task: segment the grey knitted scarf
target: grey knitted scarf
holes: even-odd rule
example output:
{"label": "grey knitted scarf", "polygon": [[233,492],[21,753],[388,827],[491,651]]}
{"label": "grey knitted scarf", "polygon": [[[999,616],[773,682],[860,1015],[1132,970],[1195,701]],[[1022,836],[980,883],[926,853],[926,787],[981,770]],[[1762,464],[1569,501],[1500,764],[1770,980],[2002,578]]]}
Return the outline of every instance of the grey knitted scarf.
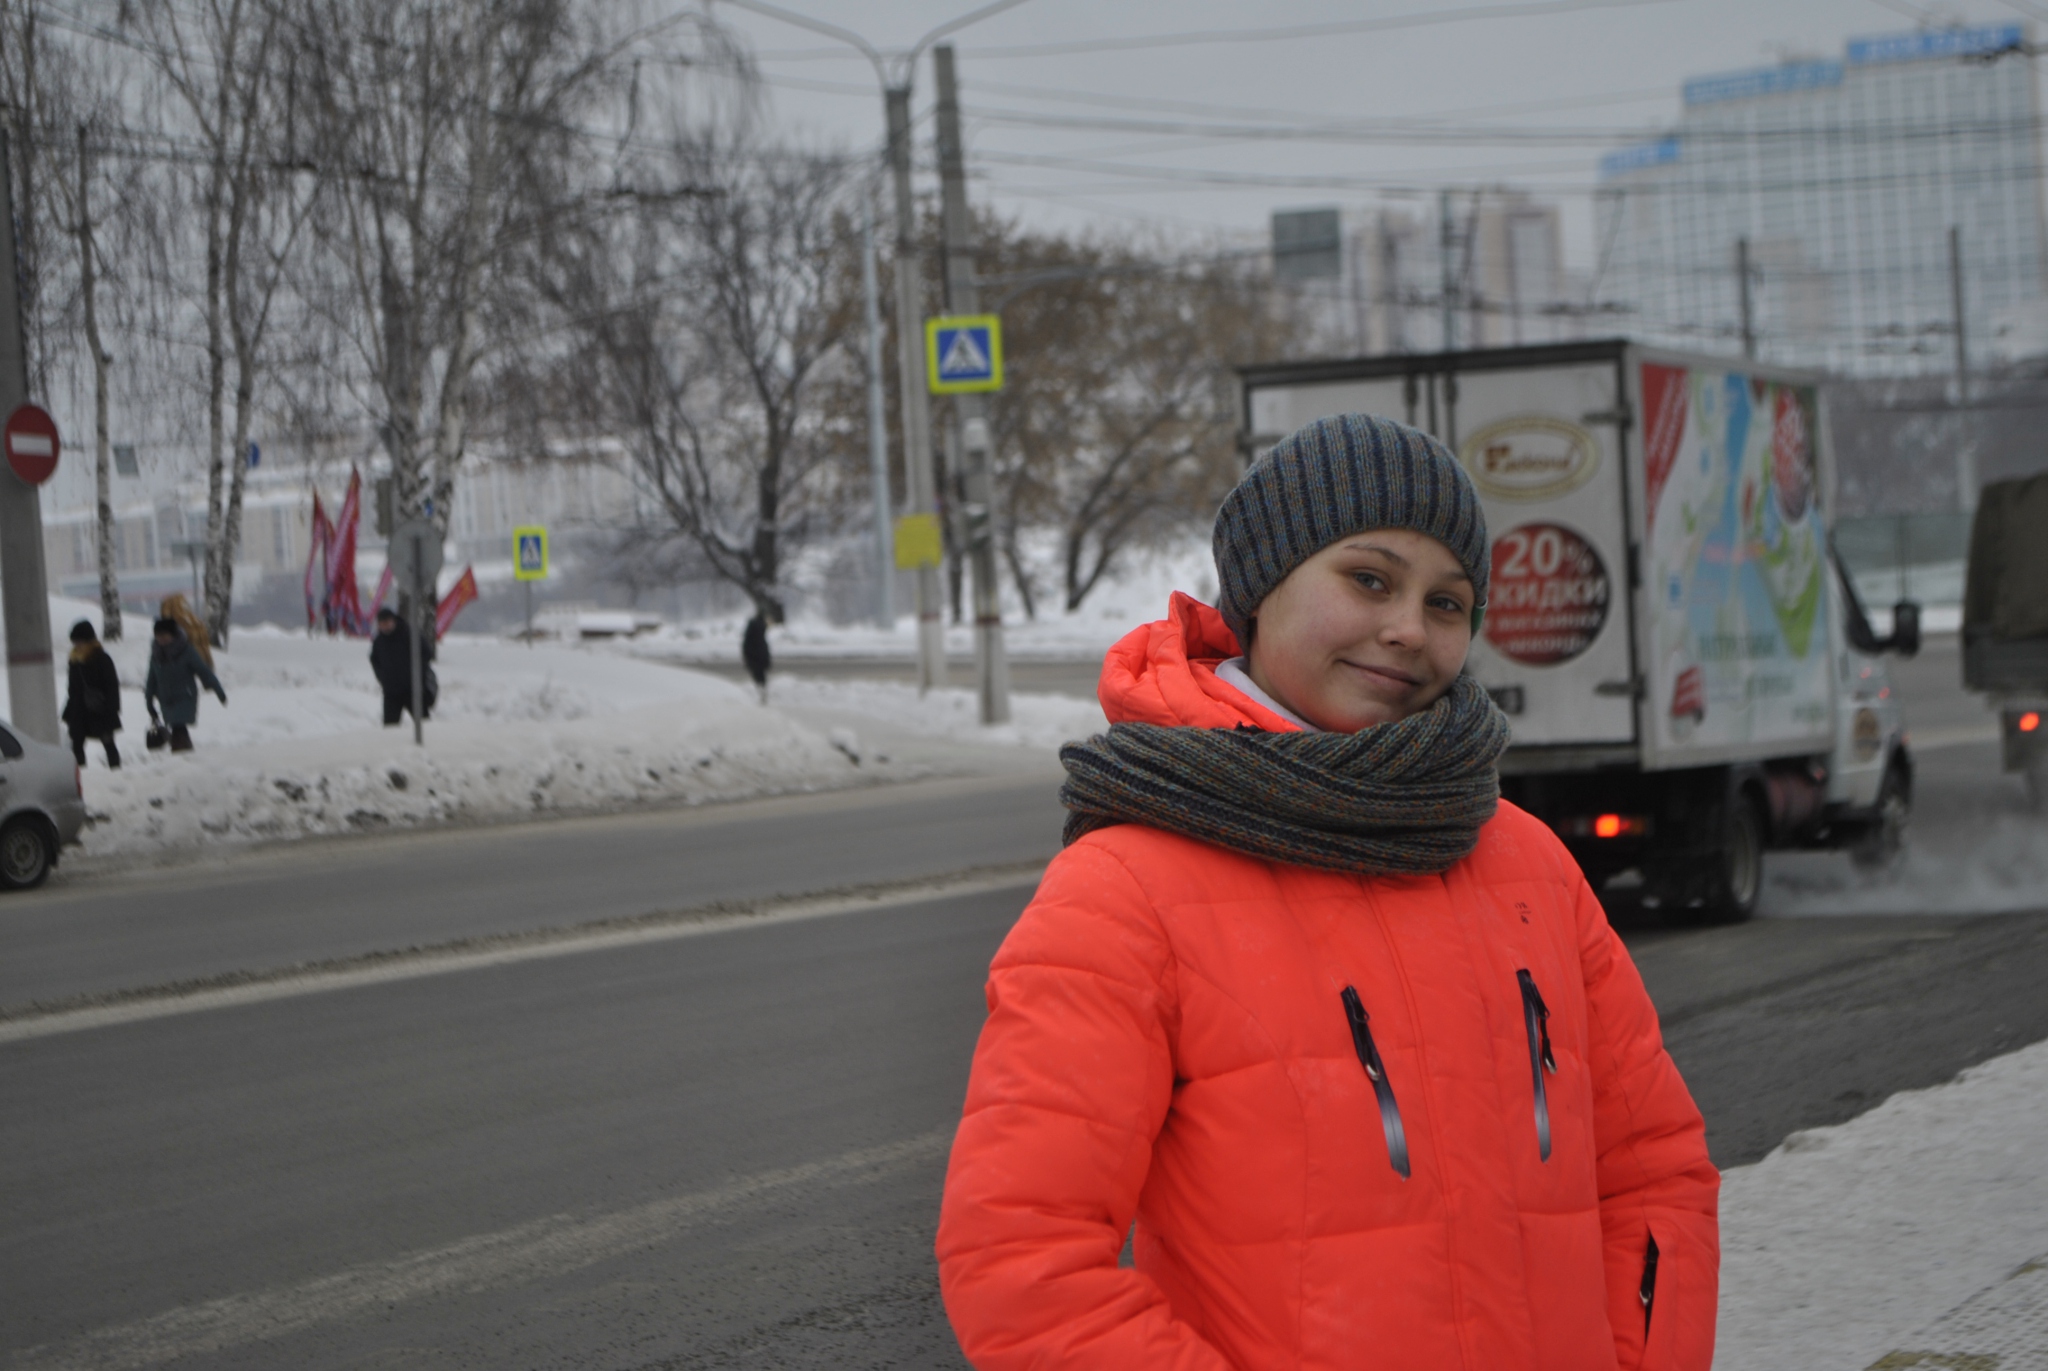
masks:
{"label": "grey knitted scarf", "polygon": [[1480,827],[1494,815],[1498,797],[1497,759],[1508,743],[1509,723],[1474,679],[1461,675],[1448,693],[1418,715],[1355,733],[1281,733],[1120,723],[1087,742],[1068,744],[1059,753],[1068,773],[1060,798],[1069,810],[1063,841],[1118,823],[1134,823],[1171,831],[1262,859],[1329,870],[1379,874],[1443,872],[1474,850]]}

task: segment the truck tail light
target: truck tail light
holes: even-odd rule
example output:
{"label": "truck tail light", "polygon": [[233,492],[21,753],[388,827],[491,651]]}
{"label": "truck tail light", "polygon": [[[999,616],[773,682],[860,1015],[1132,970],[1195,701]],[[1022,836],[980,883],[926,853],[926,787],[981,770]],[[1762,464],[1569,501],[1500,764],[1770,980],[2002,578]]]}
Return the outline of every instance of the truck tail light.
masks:
{"label": "truck tail light", "polygon": [[1572,837],[1591,837],[1599,839],[1636,838],[1648,836],[1654,827],[1650,816],[1613,813],[1604,813],[1593,816],[1578,816],[1566,819],[1558,826],[1560,833]]}
{"label": "truck tail light", "polygon": [[2020,732],[2029,733],[2036,731],[2040,727],[2041,715],[2035,711],[2027,711],[2019,716],[2017,727]]}

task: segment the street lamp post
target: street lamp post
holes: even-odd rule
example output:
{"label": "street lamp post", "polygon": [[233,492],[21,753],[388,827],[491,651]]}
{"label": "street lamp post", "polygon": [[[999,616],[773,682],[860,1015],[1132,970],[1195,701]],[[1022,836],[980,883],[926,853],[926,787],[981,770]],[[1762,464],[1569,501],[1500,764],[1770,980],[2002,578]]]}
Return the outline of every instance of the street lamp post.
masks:
{"label": "street lamp post", "polygon": [[[883,91],[886,134],[885,159],[894,189],[896,244],[895,302],[899,349],[899,375],[907,493],[911,513],[935,519],[938,511],[923,350],[923,322],[911,179],[910,104],[915,66],[925,50],[940,38],[1020,4],[1026,0],[994,0],[933,29],[892,61],[860,34],[761,0],[722,0],[728,4],[825,36],[853,47],[870,61]],[[917,572],[919,691],[945,684],[946,670],[940,591],[936,566],[922,565]]]}

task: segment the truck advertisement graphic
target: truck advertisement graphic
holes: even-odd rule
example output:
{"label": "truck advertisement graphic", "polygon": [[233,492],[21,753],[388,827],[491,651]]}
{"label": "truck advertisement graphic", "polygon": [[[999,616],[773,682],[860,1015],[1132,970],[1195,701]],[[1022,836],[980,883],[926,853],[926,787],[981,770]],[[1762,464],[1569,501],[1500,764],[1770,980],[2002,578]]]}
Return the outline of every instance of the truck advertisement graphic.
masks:
{"label": "truck advertisement graphic", "polygon": [[1645,361],[1640,364],[1645,550],[1647,717],[1654,750],[1700,752],[1828,738],[1831,726],[1826,544],[1817,506],[1817,396],[1813,387],[1715,368]]}
{"label": "truck advertisement graphic", "polygon": [[1550,666],[1576,659],[1598,637],[1608,614],[1613,589],[1597,549],[1571,529],[1554,523],[1529,523],[1509,530],[1496,537],[1492,550],[1488,610],[1483,630],[1486,641],[1503,656],[1527,666]]}

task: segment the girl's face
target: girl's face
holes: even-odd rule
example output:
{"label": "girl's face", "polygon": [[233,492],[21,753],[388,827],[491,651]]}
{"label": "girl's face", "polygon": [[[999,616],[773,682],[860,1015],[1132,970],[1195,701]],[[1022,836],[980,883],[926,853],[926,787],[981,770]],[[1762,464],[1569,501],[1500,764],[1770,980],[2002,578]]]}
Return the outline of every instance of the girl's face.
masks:
{"label": "girl's face", "polygon": [[1304,561],[1259,604],[1248,662],[1250,676],[1264,690],[1315,726],[1332,732],[1350,732],[1407,717],[1428,707],[1450,689],[1469,652],[1475,589],[1455,556],[1434,538],[1409,529],[1379,529],[1347,536]]}

